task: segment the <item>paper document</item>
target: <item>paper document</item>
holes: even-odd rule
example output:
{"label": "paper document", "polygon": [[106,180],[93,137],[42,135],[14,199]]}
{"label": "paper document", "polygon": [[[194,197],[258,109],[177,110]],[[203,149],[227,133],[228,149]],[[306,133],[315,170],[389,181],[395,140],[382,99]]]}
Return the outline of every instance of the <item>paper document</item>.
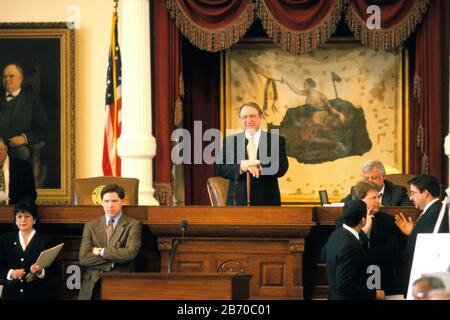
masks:
{"label": "paper document", "polygon": [[[63,247],[64,243],[62,243],[58,245],[48,249],[41,252],[36,262],[36,263],[44,268],[46,268],[50,266],[54,261]],[[30,282],[34,280],[36,276],[32,273],[28,273],[26,277],[27,282]]]}

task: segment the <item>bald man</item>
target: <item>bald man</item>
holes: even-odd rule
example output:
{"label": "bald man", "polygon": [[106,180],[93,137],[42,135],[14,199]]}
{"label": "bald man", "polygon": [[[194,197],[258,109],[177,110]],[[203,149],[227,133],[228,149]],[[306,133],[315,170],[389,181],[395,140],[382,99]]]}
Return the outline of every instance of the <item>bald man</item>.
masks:
{"label": "bald man", "polygon": [[3,75],[3,91],[0,91],[0,136],[7,145],[9,149],[9,155],[14,158],[25,160],[30,160],[30,155],[29,146],[44,140],[44,136],[48,129],[49,123],[46,111],[39,98],[31,93],[22,89],[24,74],[22,68],[16,64],[9,64],[4,68]]}

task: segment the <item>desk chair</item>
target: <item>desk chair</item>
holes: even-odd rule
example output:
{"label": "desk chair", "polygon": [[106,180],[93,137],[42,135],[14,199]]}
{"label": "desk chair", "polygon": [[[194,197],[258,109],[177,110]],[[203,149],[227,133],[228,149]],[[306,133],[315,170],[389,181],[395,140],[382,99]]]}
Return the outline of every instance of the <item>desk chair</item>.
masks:
{"label": "desk chair", "polygon": [[100,193],[104,186],[108,184],[116,184],[123,187],[125,191],[124,205],[138,205],[138,194],[139,180],[135,178],[131,178],[107,176],[98,176],[100,177],[82,178],[75,179],[74,186],[74,205],[99,205],[101,202],[101,198]]}
{"label": "desk chair", "polygon": [[212,206],[226,206],[227,197],[229,182],[229,180],[221,177],[209,177],[207,183],[207,188],[211,203]]}

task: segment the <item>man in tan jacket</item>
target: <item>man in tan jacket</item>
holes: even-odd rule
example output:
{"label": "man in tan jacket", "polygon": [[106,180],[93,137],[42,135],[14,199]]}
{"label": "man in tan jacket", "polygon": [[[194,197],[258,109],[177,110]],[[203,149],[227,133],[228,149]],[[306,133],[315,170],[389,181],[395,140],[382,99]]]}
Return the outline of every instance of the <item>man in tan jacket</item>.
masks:
{"label": "man in tan jacket", "polygon": [[112,184],[104,187],[101,192],[102,204],[105,215],[95,220],[86,223],[83,232],[79,255],[80,266],[86,267],[79,295],[80,300],[98,299],[100,294],[98,283],[101,273],[106,272],[132,272],[136,269],[134,261],[141,247],[141,238],[142,226],[141,222],[133,218],[129,217],[122,211],[123,201],[125,194],[124,189],[120,186]]}

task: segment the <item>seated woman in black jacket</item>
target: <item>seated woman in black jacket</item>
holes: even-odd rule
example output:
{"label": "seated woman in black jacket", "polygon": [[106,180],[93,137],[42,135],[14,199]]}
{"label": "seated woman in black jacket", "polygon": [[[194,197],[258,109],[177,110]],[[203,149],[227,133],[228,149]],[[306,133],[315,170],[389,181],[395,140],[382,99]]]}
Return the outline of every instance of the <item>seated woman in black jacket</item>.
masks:
{"label": "seated woman in black jacket", "polygon": [[53,265],[49,268],[44,268],[36,263],[39,255],[42,251],[52,247],[52,242],[49,236],[35,230],[35,226],[37,222],[37,214],[35,206],[24,202],[17,204],[14,208],[14,223],[18,227],[18,231],[1,235],[0,240],[0,276],[3,280],[4,286],[1,298],[4,299],[24,300],[31,299],[48,299],[50,295],[49,277],[56,269]]}

